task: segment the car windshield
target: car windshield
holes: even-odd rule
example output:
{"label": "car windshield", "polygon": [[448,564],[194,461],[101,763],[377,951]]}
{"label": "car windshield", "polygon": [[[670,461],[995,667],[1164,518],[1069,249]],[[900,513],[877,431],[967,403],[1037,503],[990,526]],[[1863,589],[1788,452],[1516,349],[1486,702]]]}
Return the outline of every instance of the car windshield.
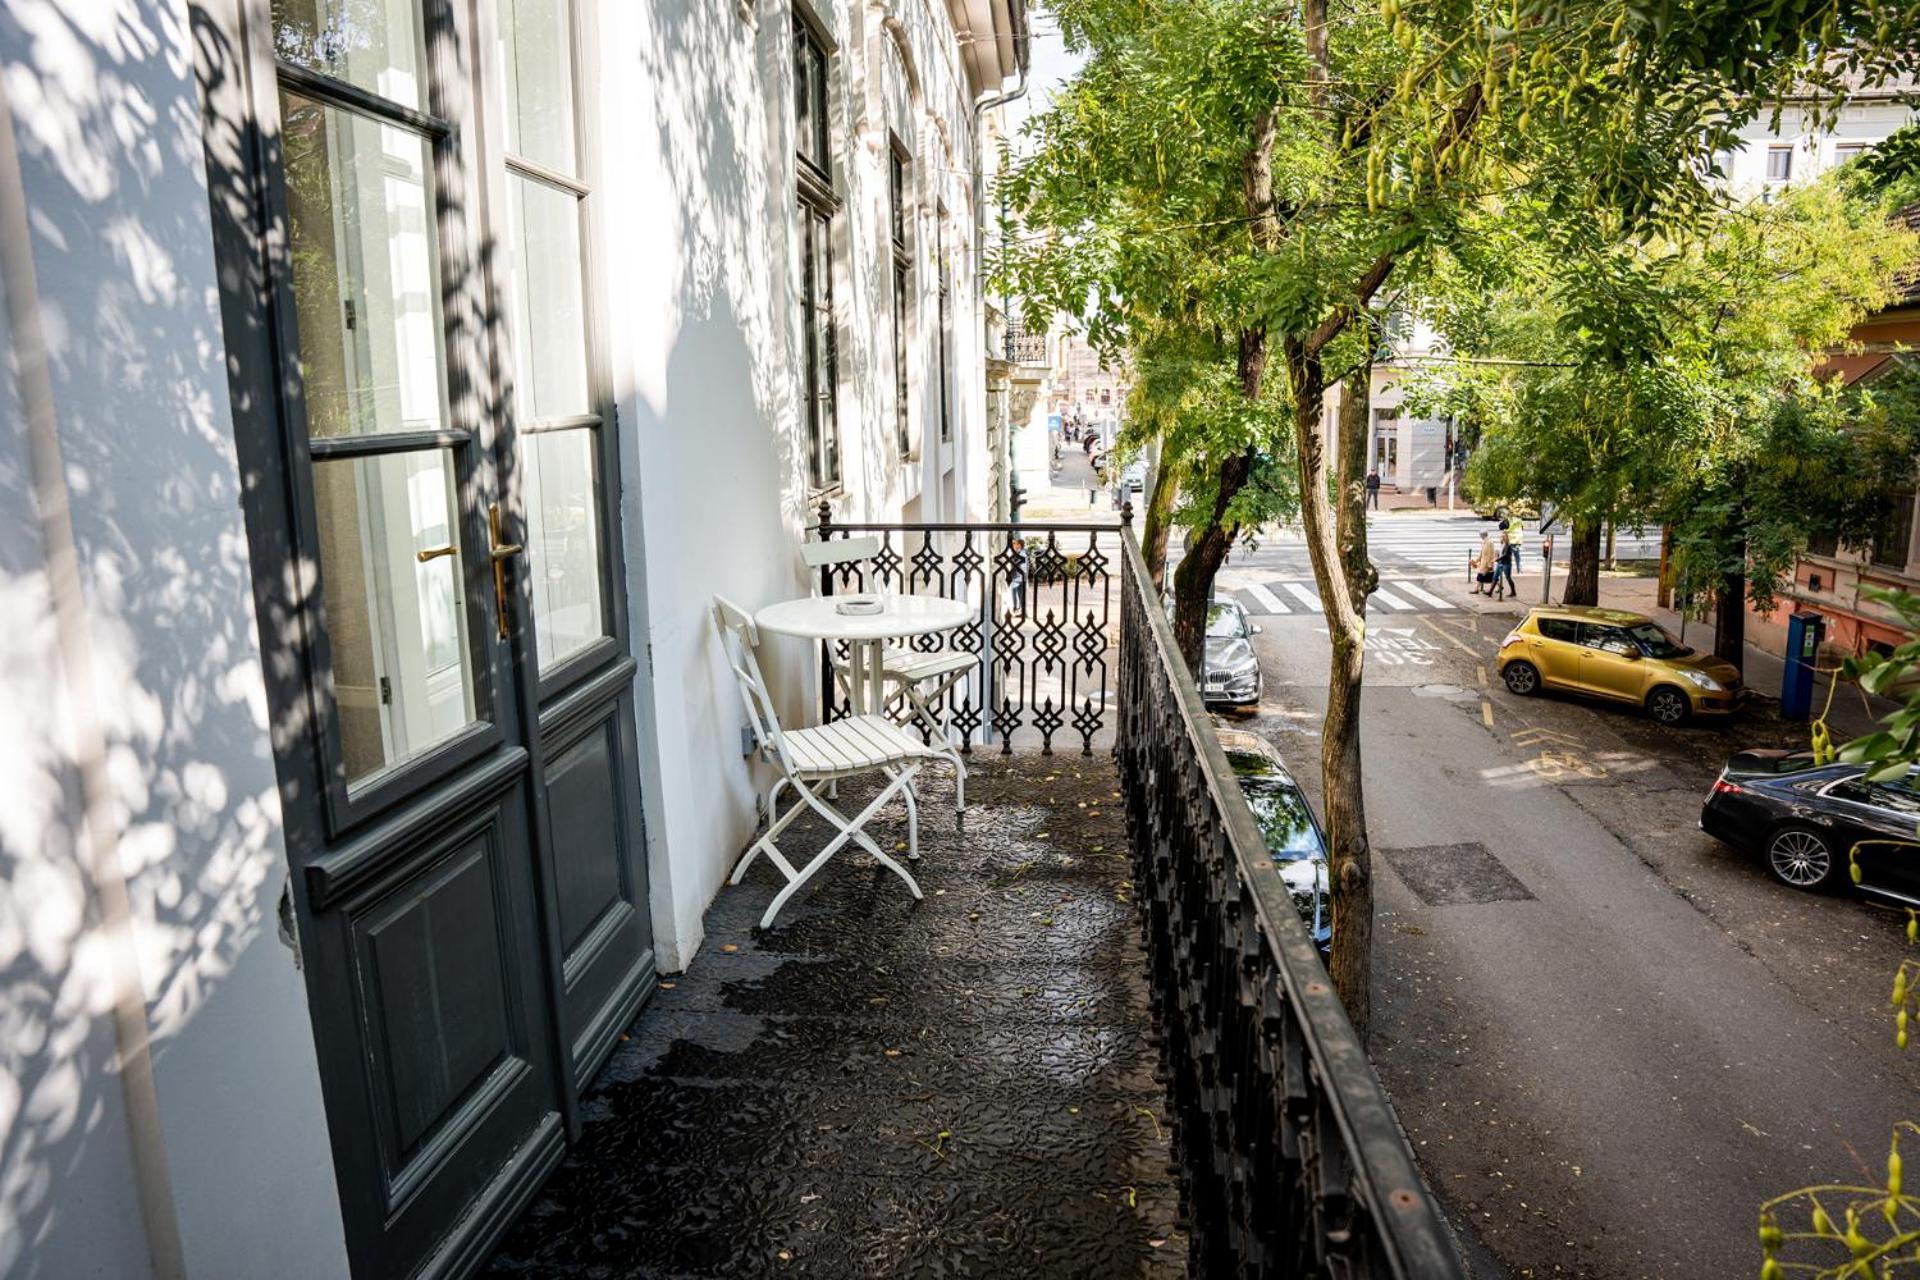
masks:
{"label": "car windshield", "polygon": [[1209,637],[1236,637],[1245,635],[1244,624],[1238,610],[1229,606],[1216,604],[1209,607],[1205,633]]}
{"label": "car windshield", "polygon": [[1324,850],[1312,822],[1305,798],[1297,788],[1290,785],[1269,782],[1244,784],[1246,797],[1270,854],[1288,861],[1310,857],[1324,857]]}
{"label": "car windshield", "polygon": [[1691,648],[1681,644],[1662,628],[1652,623],[1643,623],[1628,628],[1629,633],[1646,656],[1656,658],[1669,658],[1685,656],[1693,652]]}

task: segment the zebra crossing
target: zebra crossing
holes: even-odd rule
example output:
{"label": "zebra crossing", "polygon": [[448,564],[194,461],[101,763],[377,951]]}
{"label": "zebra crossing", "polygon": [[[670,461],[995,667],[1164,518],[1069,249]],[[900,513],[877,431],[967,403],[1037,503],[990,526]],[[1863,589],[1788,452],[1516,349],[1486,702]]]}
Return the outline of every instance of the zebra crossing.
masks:
{"label": "zebra crossing", "polygon": [[[1481,534],[1496,527],[1489,521],[1471,512],[1448,516],[1377,513],[1368,517],[1368,553],[1381,567],[1433,571],[1458,571],[1478,548]],[[1615,532],[1615,555],[1620,558],[1649,559],[1659,556],[1659,531],[1638,532],[1623,528]],[[1305,556],[1304,540],[1297,529],[1284,527],[1259,537],[1260,554],[1288,559]],[[1535,521],[1528,521],[1523,540],[1523,563],[1537,568],[1542,541]],[[1565,530],[1559,530],[1556,559],[1565,562]]]}
{"label": "zebra crossing", "polygon": [[[1245,583],[1231,592],[1249,614],[1263,616],[1283,616],[1297,613],[1318,614],[1323,612],[1321,601],[1312,581],[1278,580],[1265,583]],[[1414,580],[1383,580],[1368,601],[1368,612],[1430,612],[1456,609],[1460,606],[1430,591]]]}

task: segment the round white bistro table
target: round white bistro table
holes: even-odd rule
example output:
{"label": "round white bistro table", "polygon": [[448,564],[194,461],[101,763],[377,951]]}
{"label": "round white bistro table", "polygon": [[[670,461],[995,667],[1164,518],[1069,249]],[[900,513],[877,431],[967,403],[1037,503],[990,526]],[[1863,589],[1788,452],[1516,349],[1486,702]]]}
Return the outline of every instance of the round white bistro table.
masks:
{"label": "round white bistro table", "polygon": [[[882,656],[886,642],[952,629],[972,620],[975,610],[967,603],[941,597],[905,594],[873,593],[863,597],[847,596],[808,597],[780,602],[762,608],[754,617],[759,630],[828,642],[845,641],[849,646],[849,684],[853,715],[880,714],[885,704]],[[855,598],[876,598],[883,607],[873,614],[842,614],[835,606]]]}

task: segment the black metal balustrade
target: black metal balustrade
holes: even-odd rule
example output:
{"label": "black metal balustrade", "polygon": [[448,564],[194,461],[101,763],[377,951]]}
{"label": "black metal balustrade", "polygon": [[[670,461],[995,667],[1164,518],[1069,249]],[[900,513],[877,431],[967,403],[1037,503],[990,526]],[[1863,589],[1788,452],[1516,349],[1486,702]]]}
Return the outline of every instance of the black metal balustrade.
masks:
{"label": "black metal balustrade", "polygon": [[1194,1276],[1386,1276],[1444,1280],[1464,1274],[1436,1203],[1423,1183],[1397,1117],[1335,992],[1228,766],[1132,538],[1121,538],[1121,691],[1117,746],[1161,1052],[1169,1090]]}
{"label": "black metal balustrade", "polygon": [[[823,596],[880,591],[935,595],[967,602],[976,610],[971,622],[948,633],[920,636],[906,643],[921,651],[960,650],[980,656],[980,667],[946,695],[944,708],[969,750],[975,741],[997,741],[1005,755],[1017,745],[1035,745],[1048,754],[1062,730],[1079,737],[1082,755],[1112,742],[1113,663],[1118,627],[1116,562],[1121,544],[1130,540],[1120,527],[1087,523],[837,524],[823,503],[814,535],[821,539],[875,536],[881,545],[871,559],[820,567],[818,586]],[[821,682],[825,716],[830,719],[849,713],[848,699],[833,678],[823,652]],[[1024,573],[1012,542],[1017,537],[1025,540]]]}

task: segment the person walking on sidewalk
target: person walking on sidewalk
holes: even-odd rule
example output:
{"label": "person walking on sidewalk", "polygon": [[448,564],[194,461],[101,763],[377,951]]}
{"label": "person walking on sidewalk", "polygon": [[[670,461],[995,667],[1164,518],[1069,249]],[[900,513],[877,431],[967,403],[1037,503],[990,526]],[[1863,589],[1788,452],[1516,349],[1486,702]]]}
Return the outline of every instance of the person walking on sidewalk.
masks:
{"label": "person walking on sidewalk", "polygon": [[1495,570],[1495,584],[1503,584],[1506,592],[1517,598],[1518,593],[1513,574],[1518,565],[1519,550],[1518,543],[1519,533],[1517,517],[1511,517],[1505,508],[1498,513],[1497,564]]}
{"label": "person walking on sidewalk", "polygon": [[1501,588],[1497,567],[1501,561],[1489,532],[1483,531],[1480,546],[1475,563],[1476,571],[1476,594],[1494,595]]}
{"label": "person walking on sidewalk", "polygon": [[1366,505],[1375,510],[1379,509],[1379,492],[1381,484],[1381,479],[1378,468],[1368,470],[1365,479]]}
{"label": "person walking on sidewalk", "polygon": [[1011,557],[1007,570],[1007,580],[1014,613],[1024,619],[1026,612],[1026,589],[1029,570],[1029,555],[1023,538],[1015,535],[1010,544]]}

